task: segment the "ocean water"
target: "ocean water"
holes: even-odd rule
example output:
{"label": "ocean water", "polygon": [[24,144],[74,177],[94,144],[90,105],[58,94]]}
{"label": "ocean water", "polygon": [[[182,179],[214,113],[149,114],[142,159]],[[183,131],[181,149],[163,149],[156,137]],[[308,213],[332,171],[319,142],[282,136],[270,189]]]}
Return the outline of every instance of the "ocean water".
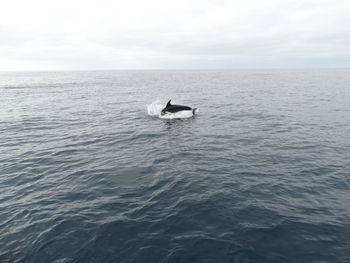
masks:
{"label": "ocean water", "polygon": [[[218,263],[279,262],[350,262],[350,69],[316,70],[228,70],[206,71],[132,71],[0,72],[0,262],[53,262],[57,263],[80,262],[213,262]],[[200,112],[192,118],[160,119],[156,113],[169,99],[176,103],[198,108]]]}

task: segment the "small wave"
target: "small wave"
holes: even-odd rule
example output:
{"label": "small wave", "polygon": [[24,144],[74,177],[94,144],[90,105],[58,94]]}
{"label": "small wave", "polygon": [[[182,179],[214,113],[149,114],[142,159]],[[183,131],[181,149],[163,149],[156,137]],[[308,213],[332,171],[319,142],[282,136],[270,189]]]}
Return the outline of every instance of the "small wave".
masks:
{"label": "small wave", "polygon": [[4,86],[0,88],[7,89],[24,89],[28,87],[25,86]]}
{"label": "small wave", "polygon": [[[193,114],[192,110],[186,110],[174,113],[167,113],[163,115],[161,115],[161,112],[164,107],[165,107],[166,103],[163,103],[159,100],[157,100],[151,103],[152,104],[147,105],[147,112],[149,116],[156,116],[162,119],[176,119],[189,118],[193,116]],[[194,111],[197,113],[198,112],[198,108]]]}

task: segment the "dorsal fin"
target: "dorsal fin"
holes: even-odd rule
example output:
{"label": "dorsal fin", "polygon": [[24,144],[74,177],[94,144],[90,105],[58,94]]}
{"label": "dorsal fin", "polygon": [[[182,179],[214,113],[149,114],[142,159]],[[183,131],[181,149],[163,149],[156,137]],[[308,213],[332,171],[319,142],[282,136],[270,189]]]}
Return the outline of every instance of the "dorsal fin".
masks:
{"label": "dorsal fin", "polygon": [[171,100],[169,100],[166,106],[166,107],[171,106]]}

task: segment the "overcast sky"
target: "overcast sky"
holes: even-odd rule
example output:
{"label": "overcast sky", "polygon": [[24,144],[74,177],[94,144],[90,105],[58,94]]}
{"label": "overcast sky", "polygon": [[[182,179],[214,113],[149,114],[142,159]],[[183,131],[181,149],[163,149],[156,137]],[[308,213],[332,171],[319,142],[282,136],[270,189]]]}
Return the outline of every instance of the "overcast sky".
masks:
{"label": "overcast sky", "polygon": [[171,0],[51,0],[3,0],[0,7],[0,70],[129,69],[234,68],[350,67],[350,0]]}

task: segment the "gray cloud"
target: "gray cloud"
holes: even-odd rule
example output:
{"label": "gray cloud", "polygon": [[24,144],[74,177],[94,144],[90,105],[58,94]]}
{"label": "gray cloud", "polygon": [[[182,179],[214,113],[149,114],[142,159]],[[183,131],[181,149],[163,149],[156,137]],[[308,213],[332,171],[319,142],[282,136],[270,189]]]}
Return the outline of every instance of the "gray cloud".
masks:
{"label": "gray cloud", "polygon": [[48,3],[42,0],[35,0],[23,7],[28,12],[12,13],[18,11],[17,5],[26,1],[17,0],[4,5],[0,12],[0,70],[27,69],[90,69],[133,68],[194,68],[261,67],[350,67],[350,19],[348,15],[350,6],[346,0],[331,1],[321,0],[303,0],[298,2],[286,0],[271,0],[267,1],[247,0],[243,3],[228,1],[167,1],[153,0],[149,1],[133,0],[129,2],[121,1],[74,1],[73,5],[69,0],[56,1]]}

